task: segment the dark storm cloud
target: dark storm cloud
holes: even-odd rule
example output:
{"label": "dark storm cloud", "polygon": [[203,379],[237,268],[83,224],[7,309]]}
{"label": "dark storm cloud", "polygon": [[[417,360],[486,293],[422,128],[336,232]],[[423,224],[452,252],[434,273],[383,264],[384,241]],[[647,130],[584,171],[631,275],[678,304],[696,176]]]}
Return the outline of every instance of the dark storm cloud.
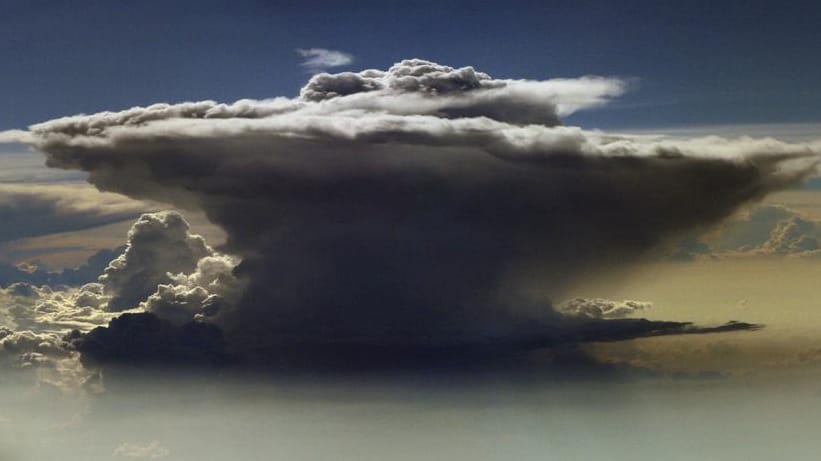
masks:
{"label": "dark storm cloud", "polygon": [[[559,116],[601,104],[625,90],[622,81],[597,77],[541,81],[497,80],[471,68],[456,69],[420,60],[408,60],[385,71],[316,75],[296,98],[238,102],[230,105],[205,102],[155,106],[48,121],[13,136],[48,154],[49,166],[87,171],[90,182],[101,189],[203,211],[229,234],[223,251],[243,259],[232,274],[246,285],[237,300],[221,307],[211,320],[221,326],[232,345],[252,350],[284,342],[451,345],[469,342],[544,345],[559,342],[609,340],[669,333],[707,332],[685,324],[629,319],[567,319],[544,300],[529,296],[534,287],[551,294],[578,280],[590,267],[624,265],[682,232],[721,221],[741,205],[800,180],[814,170],[817,148],[767,139],[713,137],[681,140],[615,135],[560,125]],[[179,284],[166,284],[165,294],[158,295],[157,314],[175,302],[194,313],[206,299],[190,285],[178,301]]]}
{"label": "dark storm cloud", "polygon": [[[733,321],[717,326],[696,326],[688,322],[654,321],[643,319],[590,319],[556,318],[553,323],[538,325],[523,325],[503,337],[491,338],[450,338],[427,342],[361,338],[322,341],[275,337],[255,348],[239,349],[241,356],[235,354],[238,350],[224,340],[221,328],[204,322],[189,322],[178,326],[151,313],[127,313],[113,319],[107,327],[98,327],[85,334],[66,338],[82,356],[83,363],[90,367],[113,364],[195,365],[224,366],[242,364],[246,366],[293,371],[299,369],[342,371],[391,368],[395,369],[455,367],[465,366],[491,369],[495,367],[515,364],[530,352],[547,348],[565,348],[588,342],[609,342],[668,335],[703,334],[758,330],[762,325]],[[580,352],[573,360],[591,360]]]}
{"label": "dark storm cloud", "polygon": [[68,338],[74,342],[74,347],[83,354],[84,363],[95,365],[110,363],[133,364],[154,363],[163,365],[176,363],[189,364],[217,364],[227,362],[229,358],[221,331],[216,326],[201,322],[191,322],[181,326],[176,326],[149,313],[125,313],[111,321],[107,327],[99,327],[80,337]]}

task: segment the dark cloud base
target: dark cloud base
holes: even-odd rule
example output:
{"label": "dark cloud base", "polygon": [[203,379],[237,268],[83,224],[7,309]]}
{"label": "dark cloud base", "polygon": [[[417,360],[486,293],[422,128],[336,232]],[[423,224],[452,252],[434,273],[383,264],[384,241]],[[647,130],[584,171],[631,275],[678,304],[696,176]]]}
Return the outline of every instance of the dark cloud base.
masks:
{"label": "dark cloud base", "polygon": [[191,366],[199,365],[212,366],[229,364],[232,360],[226,351],[225,342],[219,327],[201,322],[191,322],[181,326],[176,326],[150,313],[125,313],[111,321],[107,327],[98,327],[85,334],[74,331],[66,338],[82,355],[82,362],[89,367],[113,363],[138,365],[149,364],[168,366],[184,364]]}
{"label": "dark cloud base", "polygon": [[[82,355],[83,364],[91,368],[120,365],[170,367],[245,368],[283,372],[320,371],[335,373],[374,371],[429,370],[450,370],[475,371],[514,367],[521,370],[526,368],[528,354],[539,351],[557,355],[567,369],[568,350],[578,350],[578,346],[586,342],[605,342],[667,335],[700,334],[758,330],[762,325],[733,321],[719,326],[701,327],[688,322],[653,321],[642,319],[586,320],[569,319],[564,322],[540,327],[528,326],[530,333],[496,339],[474,339],[455,340],[446,344],[359,339],[344,341],[307,341],[291,338],[271,338],[264,347],[246,349],[240,352],[230,350],[219,328],[202,322],[191,322],[178,327],[150,313],[126,313],[112,320],[107,327],[98,327],[86,334],[74,332],[66,338]],[[596,362],[592,358],[580,359],[584,354],[579,350],[573,359],[586,367]],[[544,366],[551,367],[556,363],[548,362]]]}

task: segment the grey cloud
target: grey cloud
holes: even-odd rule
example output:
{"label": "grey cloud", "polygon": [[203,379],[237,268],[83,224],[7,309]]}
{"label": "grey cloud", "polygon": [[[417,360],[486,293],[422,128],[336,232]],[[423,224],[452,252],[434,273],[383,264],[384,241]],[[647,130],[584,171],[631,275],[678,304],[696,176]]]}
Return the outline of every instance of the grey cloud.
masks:
{"label": "grey cloud", "polygon": [[[218,253],[208,246],[202,237],[189,232],[189,225],[179,213],[167,211],[142,215],[131,227],[126,245],[117,251],[103,251],[94,256],[87,265],[77,269],[67,269],[57,273],[35,271],[29,274],[35,282],[11,284],[3,293],[12,299],[6,301],[7,307],[21,301],[26,303],[13,320],[14,324],[44,328],[70,328],[84,331],[108,322],[117,312],[136,309],[157,313],[160,317],[181,324],[203,317],[213,316],[229,300],[235,301],[241,290],[241,285],[232,273],[238,262],[234,257]],[[79,280],[92,271],[97,272],[76,289],[59,283]],[[37,281],[44,286],[36,286]]]}
{"label": "grey cloud", "polygon": [[[233,300],[187,279],[207,252],[189,252],[178,269],[166,267],[167,261],[150,270],[149,283],[123,284],[138,287],[123,307],[142,297],[144,306],[176,329],[191,314],[220,311],[207,321],[220,325],[232,347],[258,349],[289,341],[427,344],[475,342],[545,344],[574,340],[620,339],[648,335],[715,331],[673,322],[652,322],[640,319],[570,319],[555,311],[548,300],[530,298],[533,286],[555,295],[597,265],[624,266],[682,233],[718,223],[742,205],[811,175],[819,151],[815,145],[746,138],[671,139],[610,134],[560,125],[559,115],[602,103],[625,89],[621,81],[593,77],[555,81],[496,80],[470,68],[457,69],[412,59],[387,70],[314,76],[297,100],[278,99],[222,105],[211,102],[164,105],[61,119],[34,125],[22,138],[47,154],[50,166],[88,171],[91,184],[135,198],[162,201],[181,208],[200,209],[229,234],[223,251],[243,261],[230,271],[241,287]],[[189,271],[185,280],[167,274]]]}
{"label": "grey cloud", "polygon": [[753,249],[761,246],[768,240],[775,227],[781,222],[794,216],[794,212],[782,206],[774,205],[756,205],[750,207],[738,216],[724,223],[719,229],[713,245],[719,250],[738,250],[743,251]]}
{"label": "grey cloud", "polygon": [[32,297],[37,296],[37,292],[34,286],[30,284],[26,283],[18,283],[20,282],[9,285],[6,291],[9,294],[15,296],[28,297]]}
{"label": "grey cloud", "polygon": [[[82,352],[82,362],[91,369],[108,365],[168,365],[222,367],[235,365],[289,372],[308,369],[312,372],[359,371],[373,369],[435,369],[461,367],[484,369],[521,365],[520,361],[529,352],[548,348],[558,351],[575,348],[579,343],[620,341],[638,338],[668,335],[704,334],[758,330],[760,325],[733,321],[717,326],[697,326],[687,322],[653,321],[642,319],[596,319],[573,317],[561,317],[548,324],[522,324],[500,336],[432,338],[428,341],[407,341],[403,338],[386,339],[358,338],[318,341],[293,338],[272,337],[265,343],[258,343],[256,348],[240,349],[241,357],[234,354],[238,349],[223,338],[219,327],[205,322],[192,322],[176,325],[151,313],[126,313],[112,320],[107,327],[100,327],[71,339],[73,348]],[[582,366],[592,364],[589,357],[578,355],[573,358]]]}
{"label": "grey cloud", "polygon": [[721,225],[716,229],[710,229],[701,236],[688,237],[677,244],[671,256],[676,260],[689,260],[703,258],[774,257],[778,256],[789,257],[815,257],[821,254],[818,245],[818,240],[821,236],[821,229],[818,222],[785,207],[776,205],[754,205]]}
{"label": "grey cloud", "polygon": [[85,181],[86,174],[81,172],[57,170],[45,166],[45,155],[29,152],[18,152],[14,151],[6,153],[0,151],[0,184],[30,184],[35,183],[48,184]]}
{"label": "grey cloud", "polygon": [[670,335],[705,334],[721,333],[737,331],[753,331],[763,328],[762,325],[736,321],[731,321],[715,326],[700,326],[687,322],[661,321],[654,321],[641,318],[597,319],[577,319],[571,318],[565,320],[556,336],[548,336],[544,338],[534,338],[529,342],[524,344],[528,347],[544,347],[564,343],[603,342],[619,341],[637,338]]}
{"label": "grey cloud", "polygon": [[72,340],[74,348],[82,353],[82,362],[91,367],[112,363],[127,364],[138,364],[151,363],[159,365],[179,364],[196,365],[216,365],[227,363],[230,359],[223,336],[219,328],[213,325],[201,322],[190,322],[180,326],[175,325],[150,313],[125,313],[110,321],[107,327],[98,327],[83,335]]}
{"label": "grey cloud", "polygon": [[22,283],[18,283],[0,290],[0,324],[17,331],[28,330],[44,333],[62,334],[72,329],[87,331],[97,326],[104,325],[117,314],[103,311],[102,294],[102,286],[96,283],[90,283],[77,288],[40,286]]}
{"label": "grey cloud", "polygon": [[[56,273],[31,272],[32,279],[53,284],[39,286],[29,283],[14,283],[0,290],[0,325],[4,325],[0,339],[0,360],[9,366],[20,369],[49,368],[49,381],[80,389],[88,375],[79,371],[78,354],[74,345],[97,327],[113,325],[113,329],[106,338],[117,333],[115,320],[123,313],[149,311],[146,315],[163,325],[158,337],[148,337],[152,329],[145,330],[122,319],[121,324],[131,325],[124,331],[126,344],[135,345],[133,335],[141,336],[141,340],[171,341],[165,346],[154,344],[141,357],[155,357],[158,352],[164,357],[177,354],[190,358],[192,352],[175,348],[192,348],[190,341],[198,341],[200,333],[208,333],[204,340],[221,340],[221,331],[216,327],[191,322],[218,314],[221,306],[236,298],[241,287],[231,273],[237,262],[234,258],[214,252],[201,237],[191,234],[185,220],[176,212],[159,212],[141,216],[130,229],[128,244],[118,254],[107,252],[96,255],[86,267]],[[62,280],[73,280],[95,269],[94,281],[78,287],[55,284]],[[80,350],[91,356],[97,351],[88,341],[101,337],[99,332],[87,338]]]}
{"label": "grey cloud", "polygon": [[80,388],[87,374],[83,369],[78,359],[78,353],[70,349],[67,343],[60,334],[27,330],[14,331],[6,327],[0,327],[0,366],[4,367],[4,377],[9,377],[9,373],[26,371],[33,374],[38,386],[48,386],[63,392],[73,392]]}
{"label": "grey cloud", "polygon": [[153,206],[113,193],[102,193],[86,185],[60,185],[0,184],[0,220],[3,224],[0,228],[0,243],[22,238],[63,232],[80,230],[134,218]]}
{"label": "grey cloud", "polygon": [[213,254],[213,250],[207,245],[202,237],[188,233],[189,225],[180,214],[173,212],[161,212],[142,215],[129,230],[125,251],[108,265],[99,279],[104,288],[104,293],[110,297],[106,307],[113,311],[134,308],[156,290],[158,285],[171,282],[170,274],[189,273],[195,269],[199,260]]}
{"label": "grey cloud", "polygon": [[329,108],[338,112],[342,110],[375,110],[402,115],[429,114],[450,118],[483,117],[515,124],[539,124],[554,126],[562,124],[559,117],[579,110],[604,104],[607,100],[623,93],[627,87],[625,81],[598,77],[585,77],[578,79],[556,79],[544,81],[498,80],[471,67],[454,68],[419,59],[412,59],[397,63],[386,71],[370,70],[332,74],[325,73],[314,76],[300,92],[302,100],[326,103],[319,106],[319,110]]}
{"label": "grey cloud", "polygon": [[[357,73],[319,74],[312,77],[296,99],[278,98],[257,101],[248,99],[229,104],[205,101],[170,104],[161,103],[122,111],[64,117],[34,126],[30,132],[13,131],[5,133],[7,137],[21,143],[40,145],[47,138],[52,142],[74,144],[80,137],[97,136],[124,128],[137,128],[152,122],[178,120],[223,120],[213,126],[203,126],[202,136],[219,136],[225,129],[280,131],[282,135],[297,135],[318,125],[316,129],[354,135],[367,129],[382,130],[388,125],[408,126],[403,130],[423,132],[433,128],[452,130],[448,123],[436,123],[439,117],[449,118],[484,117],[515,124],[539,123],[554,126],[560,123],[559,117],[581,110],[599,106],[625,92],[626,82],[615,78],[591,77],[537,81],[523,80],[497,80],[470,68],[456,69],[421,60],[405,60],[386,71],[368,70]],[[492,125],[461,120],[465,129],[478,136],[483,130],[511,128],[504,125]],[[373,116],[352,125],[346,122],[366,115]],[[170,131],[156,135],[173,138],[179,135]],[[407,118],[412,115],[431,115],[435,118]],[[84,139],[91,144],[95,139]]]}
{"label": "grey cloud", "polygon": [[396,64],[385,72],[371,69],[356,73],[348,72],[337,74],[324,74],[313,77],[300,93],[302,98],[312,101],[318,101],[363,92],[387,89],[399,92],[422,93],[433,95],[442,95],[450,93],[463,93],[473,90],[498,88],[504,86],[503,82],[494,80],[487,74],[475,71],[472,67],[454,68],[419,59],[410,59]]}
{"label": "grey cloud", "polygon": [[81,266],[73,268],[67,268],[57,271],[50,271],[35,265],[34,269],[16,265],[0,263],[0,286],[28,286],[24,284],[43,285],[64,285],[77,286],[96,281],[99,276],[108,265],[110,261],[118,256],[126,247],[122,247],[114,249],[103,249],[93,255]]}
{"label": "grey cloud", "polygon": [[89,301],[89,294],[94,299],[101,291],[97,284],[89,284],[78,288],[39,286],[23,283],[16,283],[0,290],[0,366],[16,370],[33,370],[35,380],[40,384],[47,384],[65,392],[75,392],[81,389],[88,375],[79,362],[79,353],[73,350],[65,335],[73,330],[85,332],[102,325],[107,325],[117,314],[103,311],[98,304]]}
{"label": "grey cloud", "polygon": [[797,216],[794,216],[778,223],[771,233],[767,241],[762,244],[760,248],[763,252],[777,254],[789,254],[813,251],[818,249],[817,239],[813,234],[817,233],[817,224]]}
{"label": "grey cloud", "polygon": [[45,364],[48,362],[44,359],[49,356],[64,356],[68,355],[67,350],[60,345],[62,341],[60,337],[52,334],[44,333],[37,333],[28,330],[18,331],[13,331],[4,327],[0,329],[0,348],[4,354],[10,354],[14,356],[16,363],[20,366],[25,367]]}
{"label": "grey cloud", "polygon": [[66,335],[73,330],[79,335],[101,325],[106,325],[119,313],[109,313],[102,310],[99,305],[88,300],[89,295],[96,298],[101,288],[92,283],[79,288],[62,287],[53,289],[47,286],[36,286],[24,283],[17,283],[0,290],[0,367],[13,370],[29,370],[38,384],[53,387],[62,392],[82,392],[89,374],[79,362],[79,353],[75,351]]}
{"label": "grey cloud", "polygon": [[24,143],[30,140],[29,133],[24,130],[8,130],[0,132],[0,145],[5,144],[11,144]]}
{"label": "grey cloud", "polygon": [[236,304],[245,285],[234,276],[234,271],[239,262],[231,256],[216,253],[199,259],[193,272],[187,273],[170,274],[171,283],[158,285],[155,291],[140,305],[145,311],[154,313],[166,320],[179,325],[195,320],[214,318],[218,319],[221,315],[226,315],[225,310]]}
{"label": "grey cloud", "polygon": [[629,300],[623,300],[619,301],[600,298],[574,298],[564,302],[558,306],[558,311],[563,314],[573,317],[577,317],[593,319],[611,319],[628,317],[638,312],[646,310],[652,307],[652,303],[643,301]]}
{"label": "grey cloud", "polygon": [[[435,367],[454,360],[486,366],[498,365],[500,360],[529,350],[592,341],[615,341],[638,337],[757,329],[757,325],[732,323],[716,327],[697,327],[685,322],[669,322],[622,318],[650,306],[645,302],[578,298],[563,304],[548,322],[513,320],[477,335],[469,331],[422,340],[404,337],[365,337],[318,341],[310,338],[274,336],[250,349],[226,343],[219,327],[207,323],[223,324],[224,308],[234,308],[244,286],[234,276],[236,259],[216,253],[202,257],[189,273],[167,274],[172,284],[160,284],[140,307],[122,315],[105,310],[110,299],[103,283],[89,283],[77,289],[56,290],[17,283],[4,290],[3,306],[17,306],[9,310],[6,322],[16,324],[19,331],[6,330],[8,338],[6,352],[15,368],[49,368],[52,383],[62,381],[61,386],[83,387],[90,375],[78,370],[74,350],[81,352],[83,363],[92,368],[113,363],[151,364],[225,365],[236,362],[228,348],[242,351],[246,364],[281,367],[304,367],[348,370],[359,367],[410,366]],[[178,214],[165,212],[143,217],[135,223],[135,234],[145,231],[177,234],[175,241],[184,243],[192,237]],[[173,258],[160,259],[169,267],[177,267]],[[155,261],[148,265],[154,273],[162,270]],[[75,330],[66,337],[68,329]]]}

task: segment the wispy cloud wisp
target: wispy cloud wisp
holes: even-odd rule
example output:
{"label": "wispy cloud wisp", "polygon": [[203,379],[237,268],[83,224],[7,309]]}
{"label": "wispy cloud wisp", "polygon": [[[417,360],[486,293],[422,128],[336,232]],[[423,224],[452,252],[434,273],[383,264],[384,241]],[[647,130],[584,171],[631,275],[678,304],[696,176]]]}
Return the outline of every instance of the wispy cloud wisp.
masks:
{"label": "wispy cloud wisp", "polygon": [[329,68],[338,67],[348,65],[353,62],[353,57],[351,54],[339,51],[319,48],[300,49],[294,50],[305,59],[301,65],[313,73],[319,72]]}

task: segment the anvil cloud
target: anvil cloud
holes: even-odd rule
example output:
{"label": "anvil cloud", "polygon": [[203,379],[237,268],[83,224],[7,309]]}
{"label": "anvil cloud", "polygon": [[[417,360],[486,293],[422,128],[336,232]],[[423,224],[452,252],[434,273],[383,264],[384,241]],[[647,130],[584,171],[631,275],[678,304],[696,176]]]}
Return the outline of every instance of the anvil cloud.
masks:
{"label": "anvil cloud", "polygon": [[[787,143],[772,139],[706,137],[686,140],[610,134],[561,124],[561,116],[603,105],[629,87],[620,79],[597,77],[538,81],[497,79],[468,67],[457,69],[414,58],[387,69],[314,75],[297,97],[221,104],[212,101],[166,104],[56,119],[7,135],[47,154],[49,166],[89,172],[89,181],[102,190],[202,211],[229,234],[226,245],[218,250],[243,260],[232,272],[244,288],[234,302],[208,314],[234,344],[256,347],[272,339],[306,341],[451,342],[522,335],[555,335],[560,325],[575,329],[583,319],[563,320],[547,300],[530,297],[533,286],[556,296],[593,266],[630,264],[647,251],[683,232],[721,221],[741,205],[799,181],[814,171],[819,145]],[[659,333],[669,326],[648,322],[624,335],[606,331],[609,320],[596,320],[594,332],[605,340]],[[147,304],[192,291],[192,278],[177,278],[186,287],[166,288]],[[184,304],[189,317],[197,316],[190,303]]]}

